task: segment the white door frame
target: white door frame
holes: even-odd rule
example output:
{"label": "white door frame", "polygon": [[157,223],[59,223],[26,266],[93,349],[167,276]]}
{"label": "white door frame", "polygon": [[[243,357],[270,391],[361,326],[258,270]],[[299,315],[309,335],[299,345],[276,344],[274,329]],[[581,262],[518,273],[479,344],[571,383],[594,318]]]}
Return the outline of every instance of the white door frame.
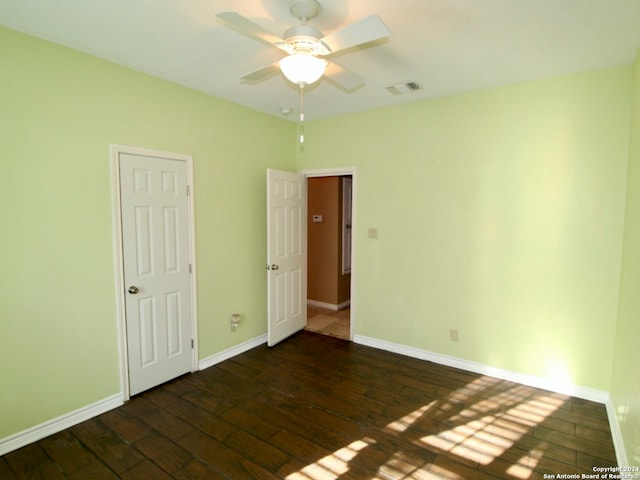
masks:
{"label": "white door frame", "polygon": [[123,243],[122,232],[119,154],[128,154],[184,161],[187,167],[187,177],[190,188],[188,199],[189,251],[191,268],[190,283],[191,292],[192,334],[194,343],[192,351],[192,372],[198,370],[198,350],[196,284],[195,233],[193,178],[193,156],[124,145],[111,144],[110,149],[112,197],[114,260],[115,272],[116,313],[119,344],[120,376],[123,398],[124,402],[130,398],[127,339],[126,331],[125,295]]}
{"label": "white door frame", "polygon": [[[299,170],[306,178],[319,177],[345,176],[349,174],[352,178],[352,231],[353,233],[357,225],[357,188],[358,183],[357,178],[357,167],[334,167],[336,168],[318,169]],[[349,340],[353,342],[356,320],[356,308],[357,304],[354,293],[355,291],[354,287],[358,271],[357,262],[357,249],[355,239],[355,235],[352,233],[351,258],[352,264],[350,284],[350,319]]]}

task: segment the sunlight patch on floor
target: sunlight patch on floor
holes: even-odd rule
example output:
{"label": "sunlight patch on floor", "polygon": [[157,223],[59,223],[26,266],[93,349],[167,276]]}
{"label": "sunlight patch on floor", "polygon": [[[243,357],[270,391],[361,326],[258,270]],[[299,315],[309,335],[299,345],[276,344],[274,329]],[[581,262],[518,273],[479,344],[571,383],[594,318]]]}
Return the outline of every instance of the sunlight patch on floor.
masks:
{"label": "sunlight patch on floor", "polygon": [[308,465],[299,471],[291,474],[286,477],[287,480],[314,480],[337,479],[349,470],[349,462],[357,456],[358,452],[376,441],[368,438],[367,439],[357,440],[346,446],[320,459],[314,463]]}
{"label": "sunlight patch on floor", "polygon": [[534,449],[527,455],[520,458],[517,463],[515,463],[509,467],[506,471],[507,474],[515,478],[524,480],[528,479],[544,454],[543,450]]}
{"label": "sunlight patch on floor", "polygon": [[[530,387],[517,386],[498,392],[485,400],[472,404],[473,394],[469,397],[470,405],[450,417],[447,422],[456,425],[451,428],[434,434],[421,437],[419,442],[440,451],[483,465],[489,465],[513,446],[532,428],[542,422],[563,404],[564,400],[549,394],[534,393]],[[531,462],[531,457],[536,458],[533,453],[510,467],[509,474],[516,478],[526,479],[530,477],[538,461]]]}
{"label": "sunlight patch on floor", "polygon": [[[451,392],[446,402],[433,401],[386,425],[385,430],[401,435],[413,426],[417,429],[438,428],[429,422],[439,422],[443,425],[454,425],[433,434],[420,436],[414,443],[423,447],[427,446],[432,452],[441,452],[486,466],[498,459],[534,427],[542,422],[565,402],[564,398],[553,394],[545,394],[526,386],[516,385],[507,386],[504,381],[489,377],[482,377],[461,388]],[[509,467],[507,473],[513,478],[528,479],[544,454],[541,450],[534,450]],[[417,470],[415,466],[399,464],[392,459],[381,468],[380,472],[394,473],[396,478],[428,478],[426,470]],[[487,398],[487,390],[496,392]]]}
{"label": "sunlight patch on floor", "polygon": [[384,429],[390,430],[395,433],[402,433],[408,428],[425,415],[427,411],[438,402],[434,400],[434,401],[428,404],[423,406],[407,415],[395,421],[388,424]]}
{"label": "sunlight patch on floor", "polygon": [[420,467],[410,464],[394,456],[377,470],[383,476],[380,478],[388,479],[419,480],[443,480],[442,478],[429,471],[430,465],[424,465]]}
{"label": "sunlight patch on floor", "polygon": [[[482,377],[448,394],[447,400],[434,400],[387,424],[383,430],[399,437],[410,435],[414,444],[433,453],[445,454],[452,459],[459,458],[463,464],[470,461],[482,466],[488,466],[501,457],[519,442],[521,438],[564,404],[565,397],[489,377]],[[349,464],[363,449],[377,442],[367,436],[348,445],[286,477],[289,480],[315,480],[336,479],[350,470]],[[425,460],[424,464],[412,463],[399,451],[390,455],[378,469],[379,478],[388,478],[420,480],[464,478],[442,465],[437,465]],[[534,449],[521,457],[508,467],[506,471],[510,478],[525,480],[530,478],[544,453],[541,449]],[[431,431],[436,433],[424,435]]]}

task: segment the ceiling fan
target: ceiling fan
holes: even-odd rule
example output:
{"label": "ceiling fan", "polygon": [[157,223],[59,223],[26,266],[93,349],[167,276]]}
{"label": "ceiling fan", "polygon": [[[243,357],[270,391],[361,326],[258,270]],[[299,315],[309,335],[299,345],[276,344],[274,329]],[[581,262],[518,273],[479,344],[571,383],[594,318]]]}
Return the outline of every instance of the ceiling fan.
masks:
{"label": "ceiling fan", "polygon": [[372,15],[351,24],[346,27],[325,36],[317,29],[306,23],[316,17],[320,11],[320,4],[315,0],[290,0],[290,13],[302,22],[286,30],[281,38],[252,21],[233,11],[218,13],[218,17],[242,33],[269,43],[288,55],[275,63],[243,75],[240,79],[251,82],[259,82],[281,70],[287,79],[303,88],[325,75],[339,86],[350,92],[364,84],[363,78],[324,58],[344,50],[388,37],[389,31],[378,15]]}

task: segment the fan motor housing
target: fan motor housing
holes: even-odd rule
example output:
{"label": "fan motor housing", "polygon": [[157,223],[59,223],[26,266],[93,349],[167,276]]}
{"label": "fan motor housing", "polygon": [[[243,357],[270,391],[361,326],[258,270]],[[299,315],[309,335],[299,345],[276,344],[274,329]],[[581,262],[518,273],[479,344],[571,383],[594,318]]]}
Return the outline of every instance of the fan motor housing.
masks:
{"label": "fan motor housing", "polygon": [[294,52],[308,52],[314,54],[325,55],[329,53],[326,47],[319,41],[323,36],[319,30],[309,25],[304,24],[289,28],[284,34],[284,41],[293,48]]}

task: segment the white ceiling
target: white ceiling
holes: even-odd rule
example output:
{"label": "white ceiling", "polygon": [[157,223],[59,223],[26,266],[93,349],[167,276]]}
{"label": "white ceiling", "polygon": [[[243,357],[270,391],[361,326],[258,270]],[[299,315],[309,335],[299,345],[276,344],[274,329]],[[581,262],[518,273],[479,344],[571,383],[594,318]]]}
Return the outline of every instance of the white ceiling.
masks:
{"label": "white ceiling", "polygon": [[[380,16],[391,32],[389,39],[339,53],[329,59],[345,68],[366,78],[366,85],[352,92],[344,92],[325,79],[305,89],[305,117],[315,119],[569,73],[630,64],[640,48],[640,0],[319,0],[322,10],[310,24],[327,34],[374,13]],[[240,76],[281,59],[283,52],[261,41],[247,37],[224,25],[214,14],[232,9],[279,36],[299,21],[289,14],[289,0],[0,0],[0,25],[73,48],[158,77],[277,116],[281,107],[292,107],[293,113],[283,117],[295,121],[299,107],[298,87],[291,84],[280,74],[258,84],[241,83]],[[405,95],[391,95],[384,87],[416,80],[424,89]]]}

